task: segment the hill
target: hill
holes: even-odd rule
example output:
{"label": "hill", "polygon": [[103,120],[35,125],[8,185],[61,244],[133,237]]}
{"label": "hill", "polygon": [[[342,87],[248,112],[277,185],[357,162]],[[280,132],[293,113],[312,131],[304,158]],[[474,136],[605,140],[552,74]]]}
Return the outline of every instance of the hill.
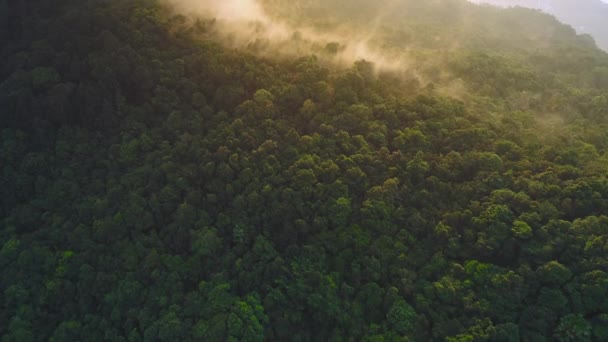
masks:
{"label": "hill", "polygon": [[[608,337],[608,173],[608,55],[587,38],[548,15],[522,8],[502,9],[455,0],[413,1],[278,0],[217,2],[152,1],[0,0],[0,268],[0,335],[3,341],[401,341],[605,341]],[[223,6],[248,4],[253,12],[236,12]]]}
{"label": "hill", "polygon": [[600,0],[573,1],[563,0],[546,0],[542,1],[522,0],[485,0],[483,1],[477,1],[505,7],[512,6],[518,6],[543,10],[545,12],[553,15],[563,22],[573,27],[582,33],[587,33],[594,37],[599,47],[608,51],[608,4]]}

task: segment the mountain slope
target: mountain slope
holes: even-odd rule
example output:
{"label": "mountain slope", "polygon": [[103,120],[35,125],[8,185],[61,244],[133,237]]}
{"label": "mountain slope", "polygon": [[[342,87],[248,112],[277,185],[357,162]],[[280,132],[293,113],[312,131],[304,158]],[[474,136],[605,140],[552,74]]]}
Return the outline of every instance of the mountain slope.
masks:
{"label": "mountain slope", "polygon": [[[322,341],[329,340],[498,341],[603,341],[607,339],[608,307],[605,290],[608,285],[608,197],[607,152],[608,56],[550,17],[525,9],[501,10],[452,1],[461,14],[445,11],[444,2],[395,2],[400,10],[417,8],[418,22],[399,21],[400,15],[387,15],[368,46],[380,55],[405,56],[398,69],[385,70],[368,60],[346,65],[333,58],[332,41],[315,44],[316,32],[349,32],[355,38],[382,9],[361,1],[348,4],[371,6],[358,17],[342,11],[345,1],[300,1],[296,18],[286,2],[264,3],[269,20],[286,23],[308,52],[329,51],[295,57],[285,40],[256,37],[246,43],[219,19],[175,15],[165,1],[40,1],[0,2],[3,43],[0,53],[0,267],[0,335],[3,341]],[[515,19],[534,33],[516,49],[519,33],[504,31]],[[448,37],[458,38],[461,44],[444,43]],[[254,32],[264,32],[264,23],[256,23]],[[337,48],[354,40],[344,36]]]}
{"label": "mountain slope", "polygon": [[598,46],[604,50],[608,50],[608,4],[600,0],[573,1],[565,0],[546,0],[542,1],[530,0],[485,0],[473,2],[482,2],[504,7],[511,6],[518,6],[539,9],[555,16],[561,21],[573,27],[582,33],[586,33],[593,36]]}

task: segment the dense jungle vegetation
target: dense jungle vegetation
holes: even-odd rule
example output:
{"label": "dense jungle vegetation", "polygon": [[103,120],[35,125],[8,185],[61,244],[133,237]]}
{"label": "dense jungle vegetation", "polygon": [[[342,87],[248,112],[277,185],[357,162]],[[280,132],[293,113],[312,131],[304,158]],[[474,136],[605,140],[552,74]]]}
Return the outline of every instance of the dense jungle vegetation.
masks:
{"label": "dense jungle vegetation", "polygon": [[[263,42],[238,49],[216,40],[212,21],[172,13],[165,3],[152,0],[0,0],[0,341],[535,341],[608,341],[608,54],[596,48],[592,39],[538,11],[477,6],[460,0],[396,0],[375,29],[374,46],[408,58],[405,75],[379,71],[372,62],[362,60],[343,68],[323,61],[341,48],[338,40],[300,57],[263,55],[259,50],[273,47]],[[342,0],[262,0],[270,16],[324,30],[364,30],[381,12],[384,1]]]}

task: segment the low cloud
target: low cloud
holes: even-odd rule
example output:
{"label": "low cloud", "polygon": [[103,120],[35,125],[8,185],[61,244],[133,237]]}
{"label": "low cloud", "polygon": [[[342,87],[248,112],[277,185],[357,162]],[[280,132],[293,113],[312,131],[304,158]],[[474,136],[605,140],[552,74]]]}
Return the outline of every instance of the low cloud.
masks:
{"label": "low cloud", "polygon": [[371,22],[369,30],[364,33],[354,33],[349,27],[335,28],[328,31],[320,32],[311,27],[300,26],[296,27],[267,15],[262,5],[257,0],[166,0],[180,13],[189,16],[207,18],[214,18],[213,29],[219,41],[232,47],[246,48],[258,54],[269,56],[298,56],[314,54],[326,62],[349,66],[360,60],[365,60],[374,64],[378,71],[404,72],[407,68],[405,53],[390,53],[374,46],[375,28],[380,20]]}

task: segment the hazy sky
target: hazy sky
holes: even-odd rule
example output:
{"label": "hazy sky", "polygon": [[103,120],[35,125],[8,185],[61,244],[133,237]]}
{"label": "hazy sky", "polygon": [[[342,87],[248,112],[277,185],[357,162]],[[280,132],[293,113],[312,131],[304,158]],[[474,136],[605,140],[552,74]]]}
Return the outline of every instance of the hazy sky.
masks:
{"label": "hazy sky", "polygon": [[[469,0],[472,2],[484,2],[484,0]],[[608,0],[599,0],[601,1],[608,4]]]}
{"label": "hazy sky", "polygon": [[[469,1],[477,3],[484,2],[486,1],[482,0],[469,0]],[[599,0],[601,1],[607,4],[608,4],[608,0]],[[575,1],[577,0],[573,0],[571,1]]]}

